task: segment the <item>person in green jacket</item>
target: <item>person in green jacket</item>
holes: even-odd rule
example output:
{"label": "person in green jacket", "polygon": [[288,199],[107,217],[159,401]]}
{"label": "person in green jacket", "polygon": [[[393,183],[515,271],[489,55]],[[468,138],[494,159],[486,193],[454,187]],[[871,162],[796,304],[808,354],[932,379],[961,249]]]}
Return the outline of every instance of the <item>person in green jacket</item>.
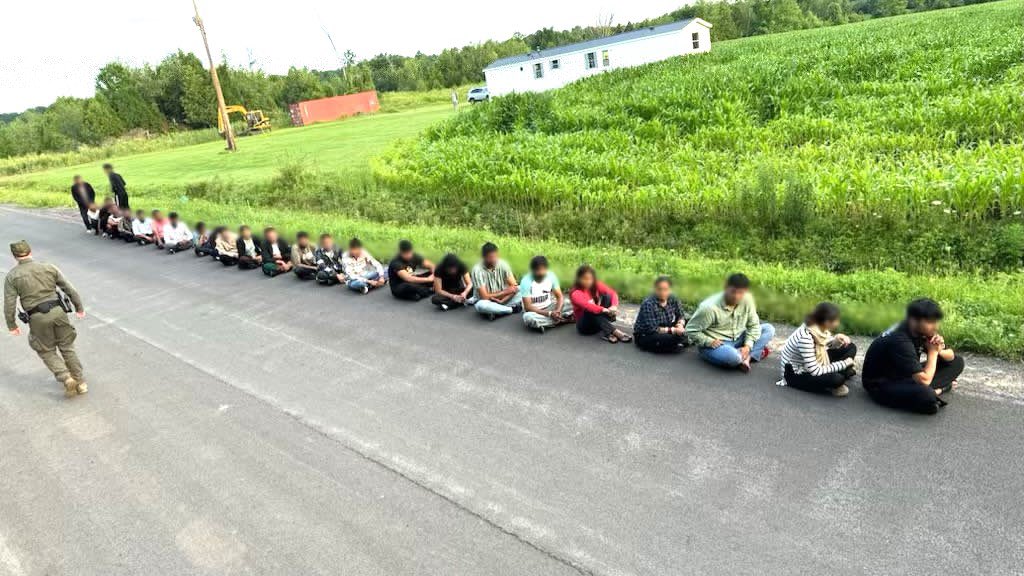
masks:
{"label": "person in green jacket", "polygon": [[750,288],[750,281],[744,274],[736,273],[728,277],[723,291],[712,296],[701,303],[686,326],[686,333],[690,341],[697,345],[702,359],[714,365],[749,372],[752,362],[760,362],[772,352],[769,346],[775,333],[774,327],[767,323],[761,323]]}

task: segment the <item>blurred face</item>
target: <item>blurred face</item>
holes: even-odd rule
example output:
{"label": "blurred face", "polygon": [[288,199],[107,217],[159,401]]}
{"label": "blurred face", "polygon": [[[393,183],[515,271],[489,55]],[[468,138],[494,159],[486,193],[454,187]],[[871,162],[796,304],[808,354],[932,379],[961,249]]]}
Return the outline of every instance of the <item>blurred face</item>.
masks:
{"label": "blurred face", "polygon": [[144,212],[140,211],[137,211],[136,216],[137,219],[142,220],[146,217],[145,216]]}
{"label": "blurred face", "polygon": [[247,239],[245,240],[251,239],[252,235],[251,229],[245,228],[247,229],[241,229],[240,234],[242,238]]}
{"label": "blurred face", "polygon": [[274,243],[278,241],[278,235],[276,231],[272,230],[266,233],[266,238],[269,243]]}
{"label": "blurred face", "polygon": [[324,250],[329,251],[334,251],[334,242],[332,238],[328,237],[321,240],[321,246]]}
{"label": "blurred face", "polygon": [[727,304],[731,306],[734,306],[743,300],[749,290],[748,288],[739,288],[730,286],[726,286],[724,293],[724,297]]}
{"label": "blurred face", "polygon": [[913,333],[924,338],[930,338],[938,334],[940,322],[935,320],[917,319],[912,318],[908,320],[908,325]]}
{"label": "blurred face", "polygon": [[499,258],[499,252],[495,251],[484,256],[483,259],[484,262],[487,267],[492,268],[496,266],[498,262]]}
{"label": "blurred face", "polygon": [[173,217],[169,218],[169,221],[172,226],[176,226],[178,222],[178,218],[176,217]]}
{"label": "blurred face", "polygon": [[548,271],[548,266],[538,266],[530,270],[535,279],[541,280],[545,278]]}
{"label": "blurred face", "polygon": [[303,237],[298,239],[298,242],[299,246],[304,248],[309,246],[309,241],[308,237]]}
{"label": "blurred face", "polygon": [[589,271],[580,276],[579,281],[580,286],[585,290],[590,290],[593,286],[595,282],[594,274]]}
{"label": "blurred face", "polygon": [[825,329],[831,332],[836,332],[841,324],[840,318],[836,318],[836,319],[826,322]]}
{"label": "blurred face", "polygon": [[660,282],[654,285],[654,294],[656,298],[660,301],[666,301],[671,294],[671,285],[667,282]]}
{"label": "blurred face", "polygon": [[81,184],[83,181],[81,177],[79,176],[78,176],[73,179],[74,184]]}
{"label": "blurred face", "polygon": [[358,259],[362,256],[363,250],[361,246],[351,247],[349,250],[351,256]]}
{"label": "blurred face", "polygon": [[413,256],[413,250],[406,250],[408,251],[403,251],[399,253],[400,258],[404,260],[410,260]]}
{"label": "blurred face", "polygon": [[163,217],[162,213],[158,211],[154,211],[152,214],[153,219],[159,221],[163,219]]}

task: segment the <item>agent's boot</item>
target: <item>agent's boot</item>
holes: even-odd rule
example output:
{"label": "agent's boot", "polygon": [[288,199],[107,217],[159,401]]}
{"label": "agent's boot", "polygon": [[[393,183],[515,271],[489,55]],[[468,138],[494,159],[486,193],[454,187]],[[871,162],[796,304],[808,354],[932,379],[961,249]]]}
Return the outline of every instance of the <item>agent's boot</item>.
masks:
{"label": "agent's boot", "polygon": [[88,388],[87,384],[83,381],[79,381],[76,388],[78,395],[83,395],[87,393],[88,392]]}
{"label": "agent's boot", "polygon": [[68,378],[64,380],[65,396],[68,397],[74,397],[79,393],[78,390],[80,383],[72,377],[69,376]]}

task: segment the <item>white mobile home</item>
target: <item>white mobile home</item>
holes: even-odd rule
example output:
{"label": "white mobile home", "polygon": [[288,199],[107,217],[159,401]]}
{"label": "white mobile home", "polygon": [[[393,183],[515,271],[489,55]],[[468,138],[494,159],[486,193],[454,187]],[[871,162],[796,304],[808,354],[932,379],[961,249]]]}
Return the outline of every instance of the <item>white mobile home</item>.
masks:
{"label": "white mobile home", "polygon": [[484,70],[490,96],[499,96],[513,92],[537,92],[558,88],[585,77],[613,69],[636,66],[691,54],[707,52],[711,49],[710,31],[712,24],[698,18],[663,25],[643,28],[604,38],[562,46],[497,60]]}

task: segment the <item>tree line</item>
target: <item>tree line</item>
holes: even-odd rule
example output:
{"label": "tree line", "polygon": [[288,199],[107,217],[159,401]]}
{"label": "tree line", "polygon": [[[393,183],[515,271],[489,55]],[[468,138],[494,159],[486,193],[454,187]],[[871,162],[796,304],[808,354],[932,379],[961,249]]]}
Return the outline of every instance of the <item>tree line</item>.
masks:
{"label": "tree line", "polygon": [[[258,69],[219,64],[218,71],[227,103],[263,110],[280,122],[286,119],[289,103],[373,89],[381,91],[417,91],[460,86],[483,81],[483,68],[498,58],[595,38],[697,16],[713,23],[712,38],[717,41],[762,34],[848,23],[870,18],[977,3],[986,0],[701,0],[660,17],[616,26],[609,22],[563,30],[544,28],[527,35],[518,34],[504,41],[491,41],[444,50],[438,54],[406,56],[382,54],[358,62],[351,51],[346,52],[343,66],[336,70],[320,71],[293,67],[284,75],[268,74]],[[177,51],[155,66],[132,67],[116,62],[105,65],[97,75],[95,96],[87,98],[62,97],[48,107],[37,108],[18,114],[0,114],[0,157],[76,149],[132,133],[161,133],[175,130],[205,128],[216,125],[215,99],[207,68],[195,54]]]}

